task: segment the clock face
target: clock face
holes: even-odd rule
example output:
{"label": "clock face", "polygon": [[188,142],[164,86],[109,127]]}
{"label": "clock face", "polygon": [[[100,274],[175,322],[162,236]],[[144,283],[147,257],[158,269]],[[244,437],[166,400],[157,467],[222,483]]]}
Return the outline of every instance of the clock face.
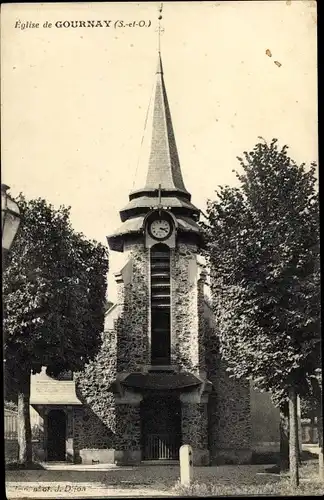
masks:
{"label": "clock face", "polygon": [[163,240],[169,237],[172,231],[172,228],[170,222],[164,219],[157,219],[153,221],[152,221],[149,227],[149,231],[152,237],[156,239]]}

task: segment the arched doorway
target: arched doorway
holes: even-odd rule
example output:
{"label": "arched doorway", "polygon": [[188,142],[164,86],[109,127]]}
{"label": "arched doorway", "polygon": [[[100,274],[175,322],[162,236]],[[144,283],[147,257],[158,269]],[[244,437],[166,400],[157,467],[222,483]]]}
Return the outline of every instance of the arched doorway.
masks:
{"label": "arched doorway", "polygon": [[47,457],[48,461],[66,461],[66,413],[62,410],[52,410],[48,413],[47,422]]}
{"label": "arched doorway", "polygon": [[142,440],[143,460],[179,460],[179,449],[181,445],[181,404],[178,398],[163,396],[156,396],[146,398],[142,401],[141,406]]}

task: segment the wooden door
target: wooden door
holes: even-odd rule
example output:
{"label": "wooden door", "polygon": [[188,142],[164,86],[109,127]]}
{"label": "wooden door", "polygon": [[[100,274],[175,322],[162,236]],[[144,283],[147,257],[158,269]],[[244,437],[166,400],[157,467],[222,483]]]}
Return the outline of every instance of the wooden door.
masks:
{"label": "wooden door", "polygon": [[62,410],[52,410],[48,413],[47,422],[47,459],[50,461],[66,461],[66,413]]}

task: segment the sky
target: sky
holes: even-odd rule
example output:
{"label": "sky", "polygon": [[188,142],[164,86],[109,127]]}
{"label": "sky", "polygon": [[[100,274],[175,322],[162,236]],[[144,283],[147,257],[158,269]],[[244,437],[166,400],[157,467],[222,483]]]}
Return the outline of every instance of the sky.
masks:
{"label": "sky", "polygon": [[[120,226],[119,210],[127,204],[130,190],[143,187],[147,166],[147,148],[150,132],[148,122],[143,136],[147,111],[155,78],[158,42],[157,25],[159,2],[125,3],[84,3],[25,4],[2,4],[1,23],[1,127],[2,181],[9,185],[13,196],[23,192],[28,199],[42,197],[55,206],[71,206],[71,219],[74,229],[107,245],[106,237]],[[252,149],[260,136],[269,142],[275,136],[281,145],[288,144],[291,157],[298,163],[317,161],[317,66],[316,1],[252,1],[212,2],[167,2],[163,4],[161,48],[165,80],[185,187],[191,192],[193,203],[204,211],[207,199],[213,199],[217,186],[225,184],[236,185],[235,170],[240,168],[237,157]],[[110,270],[108,284],[109,301],[117,299],[113,274],[123,266],[123,254],[110,251]],[[56,27],[54,23],[83,20],[110,21],[109,27]],[[117,27],[121,20],[124,25],[137,22],[136,26]],[[42,27],[47,20],[53,27]]]}

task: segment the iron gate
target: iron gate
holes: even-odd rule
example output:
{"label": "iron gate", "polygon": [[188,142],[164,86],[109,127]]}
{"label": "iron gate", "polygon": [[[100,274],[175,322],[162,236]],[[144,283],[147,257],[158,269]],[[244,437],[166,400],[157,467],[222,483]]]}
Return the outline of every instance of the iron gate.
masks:
{"label": "iron gate", "polygon": [[175,435],[169,434],[147,434],[145,441],[144,454],[146,460],[178,460],[179,456],[179,441]]}

